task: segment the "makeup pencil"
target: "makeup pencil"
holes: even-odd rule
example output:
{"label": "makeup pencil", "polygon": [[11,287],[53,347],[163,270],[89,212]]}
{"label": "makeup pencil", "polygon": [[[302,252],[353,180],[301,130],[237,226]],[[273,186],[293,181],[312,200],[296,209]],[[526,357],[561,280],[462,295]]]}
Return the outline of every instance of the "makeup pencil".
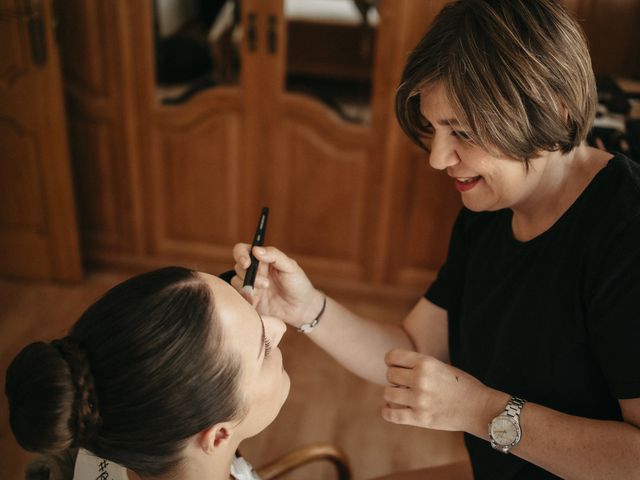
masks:
{"label": "makeup pencil", "polygon": [[251,247],[250,256],[251,264],[247,270],[243,284],[243,290],[249,291],[253,290],[259,262],[253,254],[253,247],[258,246],[262,246],[264,243],[264,235],[265,237],[269,208],[265,206],[262,210]]}

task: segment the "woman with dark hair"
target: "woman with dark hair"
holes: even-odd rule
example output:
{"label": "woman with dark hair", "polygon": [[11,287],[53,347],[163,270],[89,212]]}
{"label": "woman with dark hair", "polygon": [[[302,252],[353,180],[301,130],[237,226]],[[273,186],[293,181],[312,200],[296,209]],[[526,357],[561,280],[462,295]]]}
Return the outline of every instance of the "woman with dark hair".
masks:
{"label": "woman with dark hair", "polygon": [[9,402],[11,428],[19,444],[28,451],[52,453],[79,448],[73,479],[207,479],[230,478],[246,480],[257,478],[245,461],[235,455],[241,441],[260,432],[276,417],[289,392],[289,378],[283,367],[278,344],[285,330],[283,322],[272,317],[261,316],[229,285],[217,277],[179,267],[169,267],[134,277],[114,287],[84,313],[65,338],[48,343],[39,342],[28,345],[14,359],[7,371],[6,392]]}
{"label": "woman with dark hair", "polygon": [[[408,59],[396,99],[397,117],[406,134],[429,153],[429,165],[450,175],[464,205],[454,225],[447,260],[424,295],[400,325],[375,323],[353,314],[315,289],[298,264],[274,247],[252,249],[261,263],[252,300],[260,313],[275,315],[298,328],[347,368],[366,379],[385,385],[383,417],[393,423],[464,432],[475,479],[640,479],[640,349],[640,167],[622,155],[589,148],[584,142],[594,120],[596,100],[595,80],[586,43],[579,26],[558,0],[458,0],[446,5]],[[237,276],[232,283],[239,289],[249,262],[249,246],[241,243],[234,248]],[[425,472],[400,478],[431,478]],[[472,478],[470,470],[457,478]]]}

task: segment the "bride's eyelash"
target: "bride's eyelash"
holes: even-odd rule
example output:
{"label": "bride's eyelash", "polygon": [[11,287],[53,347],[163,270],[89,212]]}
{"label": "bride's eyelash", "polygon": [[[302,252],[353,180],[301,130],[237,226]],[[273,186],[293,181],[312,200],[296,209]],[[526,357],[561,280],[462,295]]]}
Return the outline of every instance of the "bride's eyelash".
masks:
{"label": "bride's eyelash", "polygon": [[270,340],[267,338],[265,338],[265,357],[268,357],[271,352],[272,347],[271,344]]}

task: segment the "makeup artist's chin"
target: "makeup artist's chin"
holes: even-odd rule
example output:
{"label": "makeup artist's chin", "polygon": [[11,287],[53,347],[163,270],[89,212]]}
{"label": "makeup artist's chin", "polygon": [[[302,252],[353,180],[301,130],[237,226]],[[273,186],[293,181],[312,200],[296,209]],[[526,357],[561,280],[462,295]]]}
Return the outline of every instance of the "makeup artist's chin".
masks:
{"label": "makeup artist's chin", "polygon": [[481,188],[483,185],[478,185],[473,189],[463,193],[461,193],[461,200],[465,208],[474,212],[484,212],[495,211],[506,208],[505,203],[498,198],[489,190],[485,188]]}

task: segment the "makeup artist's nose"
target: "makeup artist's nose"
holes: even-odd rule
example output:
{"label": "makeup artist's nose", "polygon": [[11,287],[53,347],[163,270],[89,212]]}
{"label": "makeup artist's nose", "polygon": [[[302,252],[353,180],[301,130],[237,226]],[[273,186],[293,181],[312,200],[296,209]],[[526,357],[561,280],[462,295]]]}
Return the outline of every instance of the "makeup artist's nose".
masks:
{"label": "makeup artist's nose", "polygon": [[266,334],[270,341],[272,345],[277,346],[280,342],[286,330],[286,325],[283,321],[278,318],[269,316],[263,316],[263,320],[265,325]]}
{"label": "makeup artist's nose", "polygon": [[457,153],[453,139],[453,137],[444,133],[436,133],[431,142],[431,152],[429,155],[429,163],[431,167],[437,170],[444,170],[459,163],[460,159]]}

